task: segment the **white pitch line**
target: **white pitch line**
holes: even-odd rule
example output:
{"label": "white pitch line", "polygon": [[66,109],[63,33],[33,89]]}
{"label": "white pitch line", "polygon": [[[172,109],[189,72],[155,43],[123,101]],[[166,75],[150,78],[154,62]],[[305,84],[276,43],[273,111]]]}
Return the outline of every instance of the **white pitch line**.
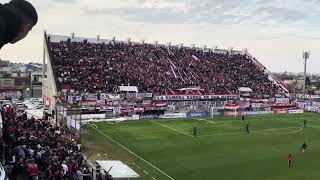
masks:
{"label": "white pitch line", "polygon": [[185,135],[189,137],[194,137],[190,135],[175,129],[165,125],[158,123],[154,121],[151,121],[151,122],[163,127],[167,128],[171,130],[179,133]]}
{"label": "white pitch line", "polygon": [[275,135],[280,134],[295,134],[301,132],[303,129],[301,126],[298,130],[290,132],[278,133],[265,132],[261,131],[252,131],[256,133],[267,134],[272,134],[270,135],[275,134]]}
{"label": "white pitch line", "polygon": [[168,177],[169,179],[174,180],[175,180],[175,179],[164,172],[158,168],[154,165],[144,159],[133,152],[124,146],[120,144],[120,143],[113,139],[109,136],[103,132],[96,128],[92,126],[90,127],[94,128],[94,129],[99,132],[107,138],[118,145],[119,146],[126,150],[127,151],[131,154],[138,158],[139,159],[143,161],[155,169],[156,169],[164,175]]}
{"label": "white pitch line", "polygon": [[96,129],[97,127],[97,125],[96,124],[91,124],[94,126],[95,126]]}
{"label": "white pitch line", "polygon": [[[272,134],[293,134],[299,132],[304,128],[294,127],[289,127],[287,128],[278,128],[266,129],[258,131],[249,131],[252,132],[257,133]],[[284,133],[273,133],[263,132],[266,131],[275,130],[288,129],[292,129],[294,128],[298,128],[300,129],[296,132],[296,131]],[[197,136],[199,137],[203,137],[218,136],[225,135],[240,134],[245,134],[244,130],[243,132],[239,132],[223,133],[217,134],[205,135]]]}
{"label": "white pitch line", "polygon": [[198,121],[203,121],[207,123],[216,124],[216,122],[208,120],[202,119],[195,119]]}
{"label": "white pitch line", "polygon": [[153,180],[158,180],[156,178],[152,177]]}
{"label": "white pitch line", "polygon": [[141,167],[137,165],[137,168],[141,169]]}
{"label": "white pitch line", "polygon": [[145,174],[149,174],[147,171],[143,171]]}

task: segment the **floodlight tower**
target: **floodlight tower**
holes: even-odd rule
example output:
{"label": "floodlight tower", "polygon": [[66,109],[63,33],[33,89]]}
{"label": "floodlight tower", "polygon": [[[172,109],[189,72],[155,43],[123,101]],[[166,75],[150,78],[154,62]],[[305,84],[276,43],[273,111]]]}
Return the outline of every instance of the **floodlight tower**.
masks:
{"label": "floodlight tower", "polygon": [[307,84],[306,80],[307,78],[307,61],[310,57],[310,53],[309,51],[305,51],[304,53],[303,51],[304,66],[304,83],[303,90],[304,96],[306,96]]}

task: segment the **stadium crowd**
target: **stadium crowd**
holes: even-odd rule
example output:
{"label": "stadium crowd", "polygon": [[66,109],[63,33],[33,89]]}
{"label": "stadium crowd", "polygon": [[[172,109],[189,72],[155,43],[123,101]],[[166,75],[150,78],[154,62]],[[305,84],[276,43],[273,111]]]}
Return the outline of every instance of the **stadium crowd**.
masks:
{"label": "stadium crowd", "polygon": [[171,46],[170,48],[158,45],[117,42],[113,41],[107,44],[103,43],[90,43],[86,41],[80,42],[71,42],[70,39],[68,41],[54,42],[49,42],[49,46],[53,61],[54,72],[59,84],[59,89],[72,89],[82,92],[116,92],[118,86],[125,85],[137,86],[140,92],[148,92],[166,94],[174,93],[178,89],[188,87],[199,87],[203,89],[205,94],[212,93],[237,93],[239,87],[250,87],[254,93],[262,95],[277,92],[278,87],[272,84],[268,77],[261,68],[257,67],[252,61],[244,55],[234,54],[220,54],[193,48]]}
{"label": "stadium crowd", "polygon": [[[14,164],[10,175],[10,179],[15,180],[35,180],[39,179],[52,180],[77,180],[75,179],[82,180],[87,178],[91,179],[91,175],[85,171],[85,160],[81,153],[81,148],[74,140],[72,135],[65,128],[54,125],[51,124],[49,120],[41,119],[36,120],[35,118],[28,119],[25,113],[18,115],[12,107],[5,107],[1,112],[4,123],[3,141],[1,149],[5,149],[5,153],[6,163],[10,162]],[[6,144],[5,148],[2,147]]]}

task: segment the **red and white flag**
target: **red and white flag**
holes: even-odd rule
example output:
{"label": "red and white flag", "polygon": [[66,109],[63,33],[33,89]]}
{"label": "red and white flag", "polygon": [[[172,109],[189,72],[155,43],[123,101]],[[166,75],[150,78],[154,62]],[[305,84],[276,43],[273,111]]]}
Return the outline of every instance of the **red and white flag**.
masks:
{"label": "red and white flag", "polygon": [[196,62],[200,60],[197,56],[193,55],[192,56],[192,61],[195,62]]}

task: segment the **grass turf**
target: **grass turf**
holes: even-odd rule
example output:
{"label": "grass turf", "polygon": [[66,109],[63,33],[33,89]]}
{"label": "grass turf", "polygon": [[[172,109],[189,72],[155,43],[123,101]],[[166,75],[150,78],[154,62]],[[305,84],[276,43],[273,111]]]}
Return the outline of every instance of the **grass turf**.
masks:
{"label": "grass turf", "polygon": [[[308,113],[296,115],[273,115],[249,116],[245,118],[245,122],[241,122],[241,117],[221,117],[165,120],[147,121],[138,121],[115,123],[100,123],[90,124],[83,127],[82,141],[91,160],[103,159],[120,160],[126,163],[143,177],[141,179],[170,179],[168,176],[178,180],[210,180],[214,179],[223,180],[235,179],[244,180],[311,180],[320,178],[319,164],[320,140],[320,115]],[[287,155],[289,151],[293,154],[293,165],[290,169],[287,164]],[[309,146],[306,153],[301,153],[301,146],[305,140]],[[192,127],[198,127],[198,138],[192,137]],[[246,122],[250,123],[250,135],[246,134],[245,129]],[[308,121],[307,128],[302,128],[304,118]],[[120,144],[111,141],[107,136]]]}

